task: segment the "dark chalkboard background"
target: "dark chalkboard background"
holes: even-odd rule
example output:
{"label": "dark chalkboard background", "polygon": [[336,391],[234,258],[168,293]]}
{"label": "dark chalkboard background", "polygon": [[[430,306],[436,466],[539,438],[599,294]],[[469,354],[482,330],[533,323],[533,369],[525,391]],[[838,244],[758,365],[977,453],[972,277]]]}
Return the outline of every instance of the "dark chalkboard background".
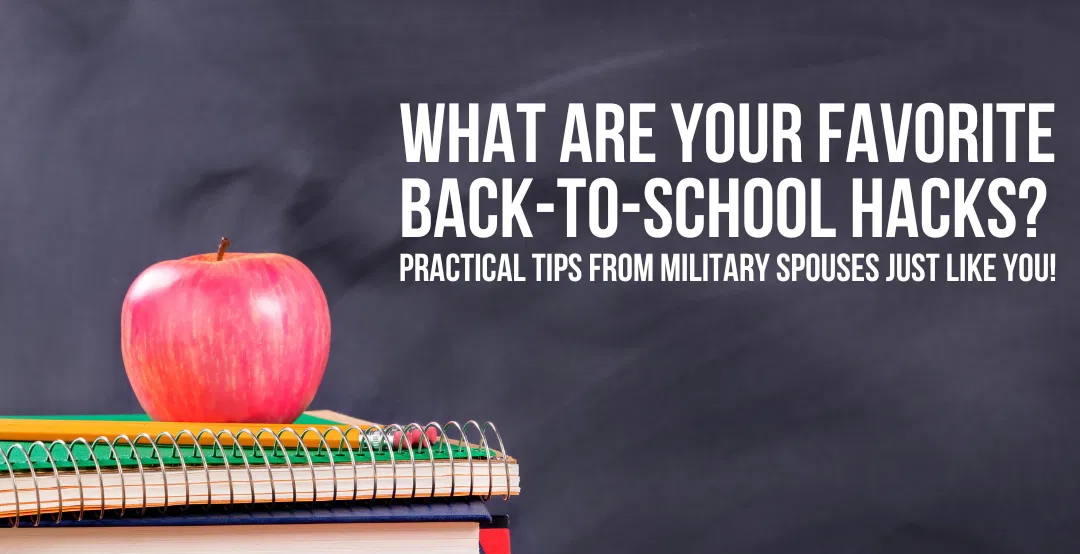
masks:
{"label": "dark chalkboard background", "polygon": [[[0,1],[0,413],[119,412],[138,410],[120,360],[118,315],[126,288],[141,269],[162,259],[209,251],[227,234],[238,250],[283,250],[310,265],[325,285],[334,318],[334,349],[317,406],[386,421],[489,419],[498,423],[511,452],[524,463],[524,494],[504,507],[513,515],[515,552],[932,553],[1074,552],[1080,550],[1080,406],[1074,253],[1076,190],[1078,9],[1073,2],[878,1],[454,2],[77,2]],[[534,240],[400,240],[401,177],[536,177],[532,200],[556,200],[554,176],[615,177],[629,198],[649,176],[823,177],[827,217],[840,231],[837,240],[648,239],[631,217],[614,238],[566,240],[559,217],[533,218]],[[812,284],[414,284],[398,282],[398,254],[408,251],[965,252],[1057,252],[1056,283]],[[825,102],[1053,102],[1052,165],[816,164],[815,104]],[[1050,188],[1036,239],[846,239],[850,177],[1042,177]],[[547,102],[537,163],[529,165],[406,164],[402,143],[399,102]],[[805,164],[678,165],[676,134],[664,105],[673,102],[795,102],[803,107]],[[656,102],[655,166],[556,164],[565,102]],[[594,450],[601,460],[581,465],[568,455],[580,447]]]}

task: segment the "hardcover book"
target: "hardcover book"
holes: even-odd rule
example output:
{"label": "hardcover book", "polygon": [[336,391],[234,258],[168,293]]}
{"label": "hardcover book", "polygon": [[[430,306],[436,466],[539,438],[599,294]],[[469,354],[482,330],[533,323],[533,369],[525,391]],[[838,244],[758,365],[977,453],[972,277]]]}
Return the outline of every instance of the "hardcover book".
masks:
{"label": "hardcover book", "polygon": [[479,500],[443,500],[429,503],[374,503],[278,508],[271,506],[252,509],[227,509],[221,506],[171,513],[153,512],[142,516],[110,514],[101,518],[67,519],[44,519],[38,526],[0,529],[0,554],[30,552],[37,554],[65,554],[69,552],[154,552],[158,554],[189,554],[193,552],[320,554],[366,552],[374,553],[509,554],[509,537],[504,518],[493,518]]}

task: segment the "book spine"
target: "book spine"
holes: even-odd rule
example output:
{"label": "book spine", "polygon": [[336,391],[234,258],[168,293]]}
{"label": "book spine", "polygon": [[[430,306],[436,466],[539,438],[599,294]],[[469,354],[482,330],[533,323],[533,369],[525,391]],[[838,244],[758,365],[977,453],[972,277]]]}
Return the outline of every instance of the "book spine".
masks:
{"label": "book spine", "polygon": [[479,540],[480,554],[510,554],[511,550],[509,522],[508,517],[504,515],[497,516],[493,515],[490,523],[481,524],[479,535]]}

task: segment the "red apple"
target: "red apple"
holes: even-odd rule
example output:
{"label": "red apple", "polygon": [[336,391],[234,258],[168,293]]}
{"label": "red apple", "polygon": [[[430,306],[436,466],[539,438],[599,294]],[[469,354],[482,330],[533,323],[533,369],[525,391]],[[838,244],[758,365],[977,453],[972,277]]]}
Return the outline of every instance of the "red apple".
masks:
{"label": "red apple", "polygon": [[225,253],[230,241],[223,237],[218,252],[160,262],[142,271],[128,290],[121,312],[121,349],[126,372],[140,404],[153,420],[164,421],[236,423],[292,423],[310,405],[322,380],[329,355],[331,325],[327,299],[316,277],[303,263],[287,255],[268,253]]}

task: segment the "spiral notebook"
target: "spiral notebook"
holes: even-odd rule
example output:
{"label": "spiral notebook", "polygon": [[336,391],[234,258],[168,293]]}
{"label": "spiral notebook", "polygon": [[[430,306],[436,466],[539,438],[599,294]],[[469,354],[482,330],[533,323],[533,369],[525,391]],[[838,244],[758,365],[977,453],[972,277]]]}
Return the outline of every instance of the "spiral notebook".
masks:
{"label": "spiral notebook", "polygon": [[[214,505],[227,506],[309,502],[476,497],[483,499],[520,494],[520,482],[517,461],[508,455],[497,431],[492,423],[377,425],[331,412],[310,412],[291,426],[183,428],[182,424],[152,423],[141,416],[107,416],[99,421],[89,417],[71,419],[73,426],[86,429],[89,420],[102,434],[71,437],[65,429],[42,429],[34,441],[23,433],[18,440],[0,440],[0,517],[12,518],[16,525],[25,517],[30,525],[39,525],[43,517],[104,517],[108,511],[146,513],[148,509]],[[416,444],[391,439],[418,431],[423,439]],[[140,433],[115,432],[127,427]]]}

